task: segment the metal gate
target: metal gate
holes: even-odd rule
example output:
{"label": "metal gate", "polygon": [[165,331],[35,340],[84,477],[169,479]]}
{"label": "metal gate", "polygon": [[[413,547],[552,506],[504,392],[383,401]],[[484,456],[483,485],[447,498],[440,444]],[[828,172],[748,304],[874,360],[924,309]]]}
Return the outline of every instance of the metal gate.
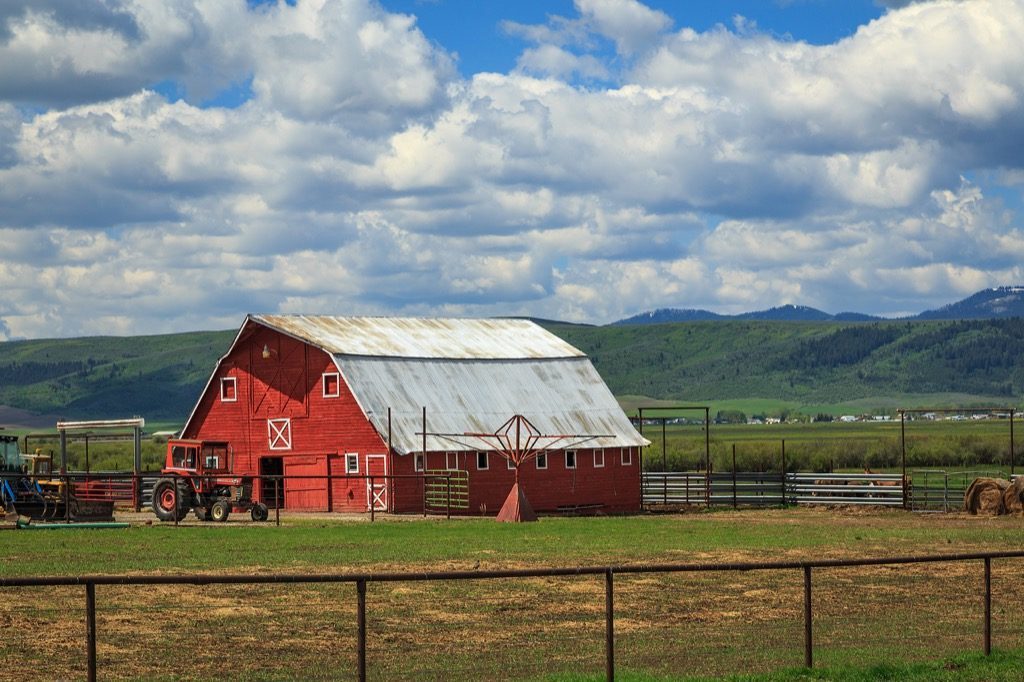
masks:
{"label": "metal gate", "polygon": [[424,503],[426,511],[435,512],[445,512],[449,510],[469,510],[468,471],[457,469],[444,469],[442,470],[429,470],[425,471]]}
{"label": "metal gate", "polygon": [[945,512],[962,509],[964,505],[964,497],[967,489],[975,478],[982,477],[1011,479],[1006,473],[1001,471],[987,470],[953,471],[929,469],[912,470],[910,504],[911,509],[915,511],[941,511]]}

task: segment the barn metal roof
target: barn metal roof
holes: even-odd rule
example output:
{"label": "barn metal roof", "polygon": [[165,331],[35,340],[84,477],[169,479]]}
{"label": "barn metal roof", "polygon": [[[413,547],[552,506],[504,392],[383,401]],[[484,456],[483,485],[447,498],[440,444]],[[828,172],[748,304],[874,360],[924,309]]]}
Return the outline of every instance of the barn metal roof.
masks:
{"label": "barn metal roof", "polygon": [[529,320],[514,319],[401,318],[379,317],[349,317],[294,315],[250,315],[252,320],[313,344],[332,354],[385,357],[471,359],[508,359],[585,357],[582,352]]}
{"label": "barn metal roof", "polygon": [[[581,447],[636,447],[650,444],[636,431],[585,354],[529,320],[350,317],[293,315],[250,315],[232,344],[232,350],[251,321],[313,345],[331,355],[360,406],[380,435],[387,439],[390,407],[392,446],[402,454],[422,451],[423,407],[427,412],[427,432],[437,434],[492,433],[516,413],[524,416],[545,434],[603,436],[580,443]],[[488,449],[483,442],[428,436],[427,451],[459,451]],[[185,426],[186,430],[197,412],[198,402]],[[216,369],[203,393],[209,390]]]}
{"label": "barn metal roof", "polygon": [[[423,407],[426,407],[426,433],[462,434],[469,432],[492,433],[514,414],[523,414],[544,434],[599,435],[604,437],[580,443],[580,447],[630,447],[650,444],[634,428],[587,357],[529,360],[494,361],[376,358],[335,354],[335,361],[364,412],[382,436],[388,435],[388,407],[391,411],[392,446],[400,453],[418,452],[423,450]],[[447,438],[427,436],[427,451],[488,450],[483,442],[469,438]],[[581,439],[571,439],[564,444],[571,445]]]}

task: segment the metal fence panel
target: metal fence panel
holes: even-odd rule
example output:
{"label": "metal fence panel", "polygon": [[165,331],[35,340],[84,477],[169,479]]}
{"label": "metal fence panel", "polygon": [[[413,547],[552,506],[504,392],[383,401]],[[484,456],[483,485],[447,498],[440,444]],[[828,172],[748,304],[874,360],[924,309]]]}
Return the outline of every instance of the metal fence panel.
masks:
{"label": "metal fence panel", "polygon": [[835,474],[787,473],[784,479],[779,473],[731,472],[712,473],[710,480],[704,473],[682,472],[644,472],[642,482],[642,498],[645,505],[711,504],[716,505],[774,506],[784,504],[838,504],[884,506],[902,506],[904,499],[901,474]]}

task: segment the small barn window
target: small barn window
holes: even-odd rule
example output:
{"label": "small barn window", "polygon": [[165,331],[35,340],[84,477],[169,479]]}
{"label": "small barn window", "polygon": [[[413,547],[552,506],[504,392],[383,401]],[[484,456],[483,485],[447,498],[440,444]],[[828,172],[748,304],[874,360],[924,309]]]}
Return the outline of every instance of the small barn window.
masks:
{"label": "small barn window", "polygon": [[539,453],[536,458],[536,469],[548,469],[547,455],[546,453]]}
{"label": "small barn window", "polygon": [[290,450],[292,447],[292,439],[289,418],[268,419],[268,428],[269,450]]}
{"label": "small barn window", "polygon": [[600,449],[593,449],[593,464],[594,468],[603,468],[605,465],[605,459],[604,448]]}
{"label": "small barn window", "polygon": [[233,402],[237,401],[237,379],[234,377],[222,377],[220,381],[220,398],[222,402]]}
{"label": "small barn window", "polygon": [[477,451],[476,454],[476,464],[477,470],[489,470],[488,452]]}
{"label": "small barn window", "polygon": [[632,448],[621,448],[621,464],[624,466],[628,466],[632,465]]}
{"label": "small barn window", "polygon": [[511,458],[506,457],[506,466],[508,470],[513,470],[515,469],[515,465]]}
{"label": "small barn window", "polygon": [[322,375],[323,397],[328,398],[340,397],[340,375],[337,373],[325,373]]}
{"label": "small barn window", "polygon": [[359,470],[358,453],[348,453],[345,455],[346,469],[346,474],[358,474]]}
{"label": "small barn window", "polygon": [[421,453],[416,453],[414,456],[414,470],[417,472],[424,472],[424,455]]}
{"label": "small barn window", "polygon": [[454,470],[458,469],[458,452],[446,452],[446,470]]}
{"label": "small barn window", "polygon": [[576,452],[572,450],[566,450],[564,454],[565,456],[565,469],[576,469]]}

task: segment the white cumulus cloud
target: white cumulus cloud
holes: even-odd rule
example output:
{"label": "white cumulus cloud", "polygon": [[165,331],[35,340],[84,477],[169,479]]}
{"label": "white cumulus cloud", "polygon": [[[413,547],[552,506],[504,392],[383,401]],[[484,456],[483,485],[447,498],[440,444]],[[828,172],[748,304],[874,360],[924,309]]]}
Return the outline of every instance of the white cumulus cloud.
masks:
{"label": "white cumulus cloud", "polygon": [[[787,303],[882,314],[935,307],[982,287],[1022,282],[1023,235],[1020,214],[1024,151],[1024,7],[1015,0],[900,2],[847,38],[825,46],[763,35],[753,25],[696,32],[685,21],[631,0],[578,0],[575,15],[532,26],[507,23],[505,32],[528,42],[512,72],[457,75],[447,49],[421,30],[414,16],[390,13],[372,0],[318,0],[260,5],[212,0],[40,2],[0,7],[0,291],[0,338],[230,327],[252,310],[366,314],[523,315],[604,323],[656,307],[703,307],[729,313]],[[234,88],[244,95],[238,107],[210,106],[207,99]]]}

